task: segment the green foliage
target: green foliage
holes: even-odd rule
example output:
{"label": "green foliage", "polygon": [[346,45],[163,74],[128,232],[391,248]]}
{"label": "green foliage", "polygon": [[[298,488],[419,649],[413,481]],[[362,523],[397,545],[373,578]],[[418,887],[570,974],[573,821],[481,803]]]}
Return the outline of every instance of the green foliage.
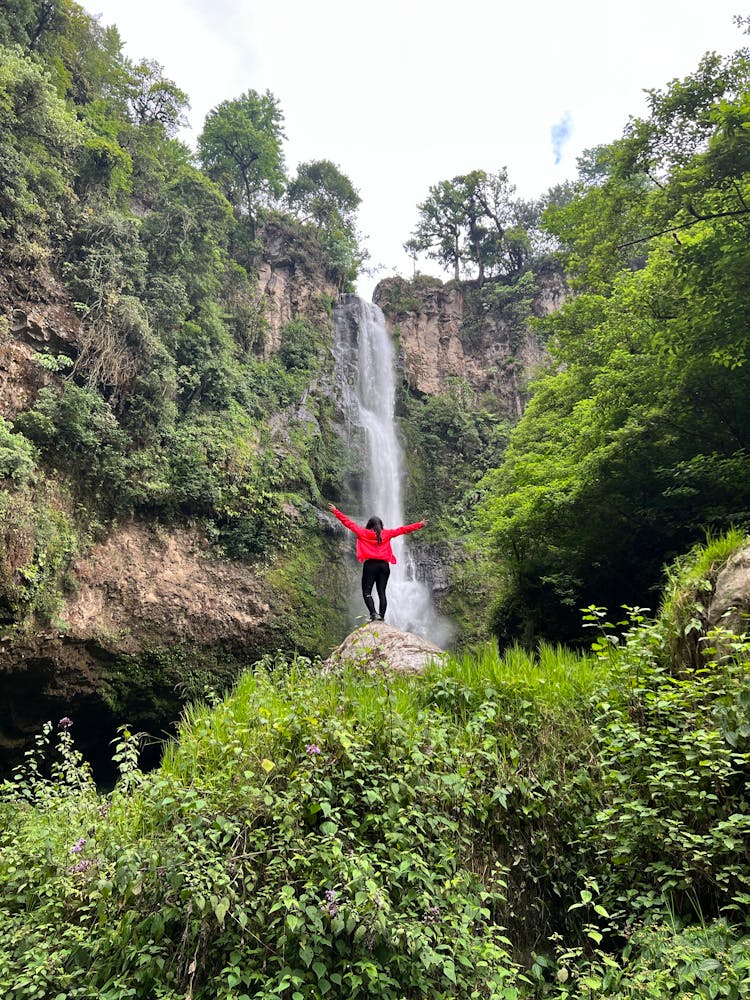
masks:
{"label": "green foliage", "polygon": [[34,447],[23,435],[13,432],[12,427],[4,418],[0,417],[0,480],[5,481],[10,480],[25,485],[32,477],[35,470],[37,457]]}
{"label": "green foliage", "polygon": [[52,464],[68,473],[72,479],[85,487],[90,499],[106,508],[127,509],[128,500],[139,486],[131,481],[128,460],[128,437],[118,424],[112,411],[96,392],[65,381],[60,389],[47,388],[41,389],[34,407],[18,415],[14,426],[38,446],[43,456]]}
{"label": "green foliage", "polygon": [[173,136],[178,128],[187,124],[185,113],[188,107],[188,97],[174,82],[163,77],[163,67],[154,60],[144,59],[134,65],[127,64],[127,101],[132,120],[139,126],[158,125],[165,135]]}
{"label": "green foliage", "polygon": [[329,401],[312,398],[297,412],[323,366],[330,330],[315,323],[326,319],[324,303],[297,317],[284,330],[280,353],[259,361],[266,324],[255,270],[266,239],[312,275],[349,287],[362,260],[353,226],[359,198],[348,179],[326,159],[301,166],[293,193],[295,210],[312,216],[305,224],[267,209],[283,190],[283,116],[273,95],[250,92],[219,105],[207,118],[200,146],[204,172],[196,168],[190,150],[173,137],[183,123],[188,98],[151,58],[135,63],[124,57],[117,29],[105,29],[72,0],[27,0],[0,14],[0,41],[20,48],[4,49],[0,77],[0,235],[11,260],[48,264],[30,279],[29,295],[64,300],[60,279],[82,321],[62,355],[42,354],[35,361],[52,378],[15,425],[26,437],[13,437],[6,455],[8,476],[25,476],[34,447],[16,444],[28,440],[38,447],[45,470],[61,479],[93,520],[134,514],[198,521],[223,552],[237,558],[264,559],[288,545],[294,533],[284,507],[320,499],[320,484],[338,480]]}
{"label": "green foliage", "polygon": [[208,114],[198,141],[199,154],[202,165],[209,177],[217,183],[237,211],[246,213],[255,221],[260,206],[268,199],[280,196],[285,178],[282,147],[283,131],[283,116],[276,98],[268,90],[264,95],[250,89],[239,98],[222,102]]}
{"label": "green foliage", "polygon": [[343,597],[345,592],[343,563],[331,557],[327,541],[316,532],[314,519],[309,516],[296,526],[295,537],[298,543],[281,554],[269,571],[268,580],[278,595],[271,621],[275,645],[306,656],[314,656],[335,647],[349,626],[349,610]]}
{"label": "green foliage", "polygon": [[459,516],[464,514],[464,496],[474,489],[481,476],[500,461],[511,428],[486,406],[492,401],[480,399],[467,383],[456,379],[445,392],[421,398],[405,395],[402,400],[403,416],[401,424],[406,444],[406,457],[410,467],[408,507],[422,511],[425,517],[444,519],[447,515]]}
{"label": "green foliage", "polygon": [[510,353],[515,354],[529,328],[533,315],[533,306],[539,295],[540,289],[538,277],[532,270],[528,270],[508,282],[494,282],[484,285],[481,291],[481,299],[484,310],[498,312],[510,330]]}
{"label": "green foliage", "polygon": [[50,764],[36,752],[0,791],[2,870],[0,901],[0,984],[17,1000],[35,976],[35,996],[52,999],[62,987],[72,996],[224,998],[326,995],[529,998],[593,995],[660,1000],[689,988],[699,997],[740,997],[748,980],[746,932],[716,918],[720,909],[739,917],[748,897],[746,803],[750,716],[747,688],[748,643],[739,643],[734,658],[676,676],[669,668],[664,630],[633,609],[618,643],[606,624],[597,658],[543,645],[535,655],[516,646],[500,658],[491,645],[429,669],[422,677],[389,676],[371,655],[326,671],[301,658],[268,657],[241,678],[231,696],[187,709],[178,742],[168,747],[161,767],[147,776],[136,770],[138,740],[125,730],[115,748],[121,779],[106,799],[97,795],[63,725]]}
{"label": "green foliage", "polygon": [[282,499],[277,490],[280,482],[273,453],[265,442],[261,443],[258,429],[239,405],[231,403],[218,420],[214,413],[199,413],[180,422],[174,430],[166,474],[168,489],[162,501],[167,508],[190,519],[203,518],[211,538],[233,558],[257,558],[277,546],[286,545],[290,524],[281,512]]}
{"label": "green foliage", "polygon": [[299,164],[295,178],[289,183],[286,193],[286,198],[292,208],[301,215],[303,221],[311,221],[320,229],[331,232],[341,228],[353,233],[354,223],[354,214],[359,206],[361,199],[347,176],[343,174],[337,166],[327,159]]}
{"label": "green foliage", "polygon": [[132,188],[132,160],[128,153],[113,139],[104,135],[90,134],[84,138],[77,162],[76,183],[78,191],[85,195],[90,195],[92,191],[102,189],[108,197],[117,202],[130,193]]}
{"label": "green foliage", "polygon": [[[159,645],[162,636],[154,636],[154,648],[146,648],[136,655],[113,655],[105,670],[104,681],[104,697],[114,719],[129,718],[140,727],[151,733],[161,733],[166,720],[176,720],[187,702],[206,697],[207,692],[225,694],[251,662],[249,650],[243,650],[239,653],[217,647],[203,650],[198,659],[193,646],[177,641],[167,647]],[[265,635],[258,635],[252,658],[256,658],[271,646]]]}
{"label": "green foliage", "polygon": [[669,658],[678,670],[682,665],[699,666],[704,661],[705,635],[708,624],[708,607],[718,575],[730,556],[745,545],[748,539],[744,532],[733,529],[718,537],[708,539],[704,545],[699,545],[684,556],[677,559],[667,568],[665,584],[662,593],[658,619],[663,630],[671,639]]}
{"label": "green foliage", "polygon": [[82,551],[81,533],[46,482],[30,483],[9,483],[0,492],[0,516],[2,523],[0,534],[0,620],[5,634],[29,634],[33,629],[50,623],[60,608],[71,561]]}
{"label": "green foliage", "polygon": [[350,290],[366,255],[358,247],[355,226],[355,214],[361,200],[348,177],[331,161],[322,160],[300,164],[296,176],[288,185],[285,197],[288,204],[303,222],[313,225],[325,254],[326,269],[337,276],[341,290]]}
{"label": "green foliage", "polygon": [[38,64],[13,49],[2,49],[0,61],[0,235],[18,241],[45,241],[51,229],[64,225],[64,213],[71,206],[73,195],[71,186],[73,158],[81,139],[81,131],[74,117],[66,109]]}
{"label": "green foliage", "polygon": [[44,4],[36,0],[17,0],[12,9],[8,5],[0,14],[0,43],[4,46],[18,45],[25,49],[34,47],[39,41],[44,32],[49,29],[55,7],[48,3]]}
{"label": "green foliage", "polygon": [[455,280],[459,280],[463,271],[477,274],[480,286],[487,277],[519,275],[531,259],[533,250],[533,232],[538,226],[540,206],[514,197],[515,188],[509,181],[506,167],[495,174],[477,171],[431,186],[428,198],[418,206],[419,218],[413,236],[404,246],[407,251],[416,255],[422,251],[445,267],[453,269]]}
{"label": "green foliage", "polygon": [[747,340],[741,332],[750,322],[744,276],[748,262],[747,221],[747,55],[741,52],[726,62],[708,56],[696,74],[651,97],[651,117],[632,122],[623,139],[601,150],[584,166],[579,196],[548,215],[577,274],[580,293],[546,321],[553,364],[535,385],[533,398],[511,440],[504,464],[486,478],[482,525],[507,569],[508,583],[497,621],[498,635],[576,636],[578,607],[596,601],[610,606],[635,602],[641,593],[658,586],[662,565],[706,535],[750,523],[749,463],[750,427]]}
{"label": "green foliage", "polygon": [[190,166],[180,166],[166,181],[155,200],[154,209],[144,221],[142,237],[148,256],[153,287],[147,291],[147,299],[158,330],[165,335],[170,333],[206,300],[217,296],[225,270],[227,247],[231,225],[231,207],[212,182]]}

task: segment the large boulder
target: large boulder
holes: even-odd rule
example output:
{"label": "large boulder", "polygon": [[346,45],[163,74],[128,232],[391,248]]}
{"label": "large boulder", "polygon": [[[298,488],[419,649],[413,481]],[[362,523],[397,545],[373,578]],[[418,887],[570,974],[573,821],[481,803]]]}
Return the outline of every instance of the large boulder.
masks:
{"label": "large boulder", "polygon": [[719,627],[735,633],[740,634],[748,631],[748,623],[750,619],[750,543],[738,550],[731,556],[718,574],[708,610],[708,628]]}
{"label": "large boulder", "polygon": [[434,644],[423,638],[378,621],[369,623],[355,630],[333,652],[326,662],[327,668],[334,669],[345,662],[371,669],[381,669],[399,673],[421,673],[429,663],[442,659],[447,654]]}

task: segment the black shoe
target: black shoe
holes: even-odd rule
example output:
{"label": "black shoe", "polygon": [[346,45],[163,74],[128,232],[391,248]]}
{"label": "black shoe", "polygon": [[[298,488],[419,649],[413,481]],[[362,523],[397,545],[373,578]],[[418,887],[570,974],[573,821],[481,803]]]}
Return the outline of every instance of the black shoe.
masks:
{"label": "black shoe", "polygon": [[370,617],[370,622],[374,622],[382,620],[379,615],[373,613]]}

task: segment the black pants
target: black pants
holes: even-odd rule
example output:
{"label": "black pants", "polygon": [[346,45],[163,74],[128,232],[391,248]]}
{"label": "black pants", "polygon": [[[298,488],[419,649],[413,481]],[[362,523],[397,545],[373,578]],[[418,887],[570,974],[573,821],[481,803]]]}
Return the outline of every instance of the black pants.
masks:
{"label": "black pants", "polygon": [[387,606],[386,589],[390,573],[390,565],[386,560],[368,559],[363,562],[362,583],[362,591],[364,600],[372,620],[375,616],[375,608],[372,593],[373,585],[376,587],[379,601],[379,613],[382,620],[384,618]]}

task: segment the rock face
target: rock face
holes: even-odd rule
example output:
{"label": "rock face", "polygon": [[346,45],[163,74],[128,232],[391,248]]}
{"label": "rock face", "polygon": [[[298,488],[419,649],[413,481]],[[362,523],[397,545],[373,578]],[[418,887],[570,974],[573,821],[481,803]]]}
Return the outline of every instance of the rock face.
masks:
{"label": "rock face", "polygon": [[747,544],[731,556],[718,575],[708,610],[708,627],[719,627],[739,634],[750,630],[750,544]]}
{"label": "rock face", "polygon": [[73,592],[60,612],[54,629],[24,639],[0,643],[0,752],[24,747],[45,721],[67,713],[80,723],[81,745],[97,744],[111,723],[115,707],[126,712],[130,724],[147,725],[167,721],[159,715],[170,702],[174,713],[181,699],[179,689],[197,679],[202,658],[211,655],[216,683],[230,681],[239,664],[250,663],[274,646],[270,589],[245,564],[224,562],[206,552],[200,535],[185,529],[154,529],[132,522],[118,528],[72,567]]}
{"label": "rock face", "polygon": [[80,330],[80,321],[59,281],[49,272],[42,270],[37,276],[26,274],[14,277],[10,273],[0,274],[0,308],[7,318],[0,317],[0,415],[10,420],[19,412],[33,404],[40,389],[51,381],[50,377],[34,360],[34,355],[48,350],[73,356],[77,353],[76,343]]}
{"label": "rock face", "polygon": [[338,291],[337,283],[328,277],[311,252],[308,256],[300,252],[299,234],[296,235],[293,247],[283,225],[279,223],[265,227],[263,235],[263,254],[256,262],[259,291],[263,308],[264,326],[261,354],[264,359],[280,349],[284,325],[303,316],[319,322],[327,319],[327,302],[335,301]]}
{"label": "rock face", "polygon": [[95,546],[73,566],[76,588],[61,615],[72,639],[84,642],[94,638],[102,648],[121,654],[139,654],[145,649],[187,642],[195,645],[233,647],[240,650],[257,644],[258,632],[268,623],[270,595],[246,565],[220,560],[206,553],[205,544],[199,534],[173,526],[168,530],[132,523],[120,526],[104,543]]}
{"label": "rock face", "polygon": [[[452,379],[463,379],[479,392],[493,392],[510,419],[521,416],[523,383],[545,359],[545,353],[534,334],[526,330],[518,334],[500,309],[479,310],[476,286],[451,282],[443,284],[435,279],[412,282],[399,278],[392,278],[380,283],[375,290],[374,301],[383,309],[391,332],[398,335],[404,378],[410,389],[425,395],[434,395],[448,390]],[[541,291],[534,303],[533,312],[540,317],[560,307],[566,295],[562,277],[552,273],[541,281]]]}
{"label": "rock face", "polygon": [[349,662],[367,669],[380,669],[402,673],[421,673],[429,663],[443,658],[447,654],[437,646],[422,637],[407,632],[403,632],[384,622],[370,622],[350,634],[324,663],[330,669],[334,669],[343,662]]}
{"label": "rock face", "polygon": [[[70,590],[52,627],[0,641],[0,768],[31,742],[43,723],[67,714],[75,718],[77,741],[82,748],[110,738],[114,715],[154,732],[175,717],[184,698],[200,691],[204,682],[219,688],[231,681],[239,668],[282,644],[283,598],[261,568],[211,557],[200,534],[175,525],[153,528],[132,522],[113,527],[109,536],[82,556],[66,573]],[[0,416],[10,419],[34,405],[40,389],[61,379],[36,360],[36,354],[65,355],[75,361],[81,347],[81,323],[66,288],[58,276],[40,264],[34,271],[6,270],[0,273]],[[244,347],[267,357],[281,346],[283,326],[294,320],[328,323],[330,303],[337,293],[336,282],[326,275],[315,241],[294,245],[294,234],[276,224],[262,234],[263,251],[257,262],[258,284],[243,292],[251,329]],[[284,434],[316,420],[302,405],[282,417],[293,426]]]}

